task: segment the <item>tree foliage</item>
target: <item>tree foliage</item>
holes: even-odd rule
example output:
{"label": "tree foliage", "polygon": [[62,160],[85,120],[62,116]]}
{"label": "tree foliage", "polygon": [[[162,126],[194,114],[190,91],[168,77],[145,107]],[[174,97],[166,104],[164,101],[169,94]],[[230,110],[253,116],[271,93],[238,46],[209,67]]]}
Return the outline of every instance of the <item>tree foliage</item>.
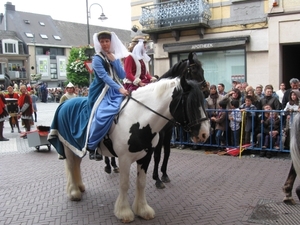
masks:
{"label": "tree foliage", "polygon": [[67,69],[67,77],[68,81],[74,83],[72,84],[77,85],[81,87],[88,86],[89,86],[89,77],[90,75],[84,64],[84,62],[89,59],[88,58],[85,54],[85,49],[87,48],[72,48],[70,52],[70,55],[68,60]]}

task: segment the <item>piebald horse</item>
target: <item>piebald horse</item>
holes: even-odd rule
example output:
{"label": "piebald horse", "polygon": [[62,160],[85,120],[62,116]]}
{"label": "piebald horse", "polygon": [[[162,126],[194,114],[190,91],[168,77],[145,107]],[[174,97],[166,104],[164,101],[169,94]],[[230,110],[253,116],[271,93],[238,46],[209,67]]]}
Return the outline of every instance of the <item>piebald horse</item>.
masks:
{"label": "piebald horse", "polygon": [[[293,121],[290,133],[290,151],[292,160],[292,164],[286,181],[282,189],[285,195],[284,199],[283,201],[288,204],[296,204],[294,199],[292,197],[292,191],[295,179],[296,179],[297,175],[300,176],[300,141],[299,137],[300,131],[300,113],[298,113],[294,116]],[[300,186],[296,187],[296,192],[298,196],[298,197],[300,201]]]}
{"label": "piebald horse", "polygon": [[[159,133],[159,141],[154,151],[154,168],[152,178],[156,181],[155,186],[160,189],[165,188],[164,182],[165,183],[171,182],[167,173],[167,167],[170,154],[171,150],[170,145],[174,124],[169,122],[165,126]],[[207,98],[209,94],[209,88],[206,81],[204,77],[204,71],[201,63],[198,59],[196,53],[190,52],[187,59],[182,60],[174,65],[171,69],[161,76],[160,79],[169,78],[182,77],[183,75],[187,78],[185,79],[194,80],[198,82],[199,86],[203,93],[205,98]],[[164,152],[163,162],[161,168],[162,175],[160,180],[158,171],[159,169],[159,165],[161,157],[162,148],[163,146]]]}
{"label": "piebald horse", "polygon": [[[170,121],[184,127],[189,132],[193,142],[203,142],[209,137],[210,125],[204,106],[204,97],[196,82],[187,80],[183,75],[181,78],[163,79],[158,82],[152,83],[133,92],[129,100],[125,99],[121,106],[121,109],[108,133],[113,145],[113,152],[106,147],[102,140],[100,140],[98,150],[100,154],[111,157],[116,155],[119,159],[120,174],[119,179],[119,194],[115,203],[114,210],[115,216],[123,222],[129,222],[133,221],[136,215],[148,220],[154,218],[155,212],[153,208],[148,205],[145,192],[146,182],[146,173],[152,156],[153,150],[158,142],[159,131]],[[65,166],[67,178],[67,194],[70,199],[74,201],[78,201],[82,199],[82,194],[85,190],[85,186],[82,179],[80,167],[82,158],[64,144],[64,150],[66,157],[65,162]],[[130,167],[135,161],[137,165],[137,173],[135,195],[131,209],[128,197]],[[63,104],[61,107],[69,106],[71,104]],[[58,115],[62,117],[69,115]]]}

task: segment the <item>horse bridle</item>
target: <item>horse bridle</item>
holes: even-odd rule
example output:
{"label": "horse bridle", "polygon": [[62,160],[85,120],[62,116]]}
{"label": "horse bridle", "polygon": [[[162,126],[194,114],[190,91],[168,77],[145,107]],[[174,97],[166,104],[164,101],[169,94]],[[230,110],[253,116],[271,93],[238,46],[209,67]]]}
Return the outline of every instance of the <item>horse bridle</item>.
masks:
{"label": "horse bridle", "polygon": [[[179,126],[183,127],[184,131],[189,132],[191,132],[191,128],[195,126],[200,124],[202,122],[209,119],[207,115],[206,111],[204,107],[204,104],[201,105],[202,109],[205,114],[205,117],[195,121],[188,123],[186,117],[186,110],[184,106],[185,102],[185,98],[182,97],[187,95],[187,93],[183,93],[180,100],[176,106],[174,111],[175,113],[181,101],[182,109],[182,114],[184,118],[183,121],[184,124],[179,123],[178,121],[172,120],[155,111],[143,103],[132,97],[130,92],[127,99],[126,103],[123,106],[119,111],[115,119],[116,124],[117,123],[120,112],[122,111],[129,101],[129,99],[131,99],[143,106],[152,112],[165,119],[170,122],[175,126]],[[195,65],[196,64],[189,64],[189,61],[187,61],[188,66],[187,67],[187,73],[190,74],[191,72],[191,67]],[[205,79],[201,82],[198,82],[199,84],[202,88],[203,89],[207,84],[206,80]],[[171,114],[175,114],[173,113],[171,112]]]}

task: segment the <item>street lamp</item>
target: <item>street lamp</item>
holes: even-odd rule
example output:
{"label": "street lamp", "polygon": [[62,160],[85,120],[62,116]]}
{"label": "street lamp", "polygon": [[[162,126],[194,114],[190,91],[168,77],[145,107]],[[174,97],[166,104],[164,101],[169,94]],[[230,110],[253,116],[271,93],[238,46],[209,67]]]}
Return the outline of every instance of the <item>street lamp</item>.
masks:
{"label": "street lamp", "polygon": [[89,23],[89,19],[91,16],[90,10],[93,5],[97,5],[100,6],[102,12],[99,18],[97,19],[100,19],[102,21],[108,19],[103,12],[103,9],[101,5],[97,3],[94,3],[89,6],[91,7],[88,7],[88,0],[86,0],[86,4],[87,20],[87,29],[88,41],[88,45],[90,45],[90,36]]}

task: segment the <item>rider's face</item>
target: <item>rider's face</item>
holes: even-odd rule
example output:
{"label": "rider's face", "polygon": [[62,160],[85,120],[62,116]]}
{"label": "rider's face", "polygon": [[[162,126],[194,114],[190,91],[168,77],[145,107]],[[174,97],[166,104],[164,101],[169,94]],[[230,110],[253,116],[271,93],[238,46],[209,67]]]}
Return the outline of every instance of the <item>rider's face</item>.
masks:
{"label": "rider's face", "polygon": [[100,44],[103,51],[107,53],[110,51],[111,41],[110,39],[100,39]]}

